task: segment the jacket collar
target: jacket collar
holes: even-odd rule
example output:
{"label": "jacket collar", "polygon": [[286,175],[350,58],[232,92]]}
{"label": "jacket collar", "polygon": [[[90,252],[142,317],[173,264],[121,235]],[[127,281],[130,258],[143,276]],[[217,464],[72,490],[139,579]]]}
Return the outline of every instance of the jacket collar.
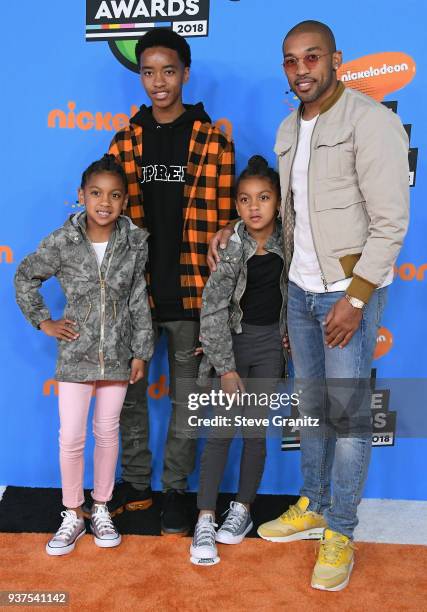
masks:
{"label": "jacket collar", "polygon": [[[269,251],[281,251],[283,248],[283,233],[281,220],[277,218],[273,234],[269,237],[265,245],[265,249]],[[244,244],[244,243],[249,244],[252,250],[256,251],[257,245],[256,241],[247,231],[244,222],[241,220],[235,225],[234,232],[237,236],[239,241]]]}
{"label": "jacket collar", "polygon": [[323,103],[320,110],[320,115],[326,112],[336,104],[343,94],[345,90],[344,84],[339,80],[336,88],[332,95],[327,98]]}
{"label": "jacket collar", "polygon": [[[84,210],[70,216],[64,224],[64,229],[67,235],[72,241],[76,243],[83,239],[86,233],[87,223],[87,218],[86,211]],[[136,228],[130,218],[124,215],[120,215],[116,222],[115,228],[112,235],[116,234],[116,242],[123,242],[132,236],[132,232],[129,230]],[[131,244],[134,242],[130,239]]]}
{"label": "jacket collar", "polygon": [[270,250],[280,248],[281,251],[283,248],[283,231],[281,219],[277,218],[274,232],[268,239],[265,245],[265,250]]}

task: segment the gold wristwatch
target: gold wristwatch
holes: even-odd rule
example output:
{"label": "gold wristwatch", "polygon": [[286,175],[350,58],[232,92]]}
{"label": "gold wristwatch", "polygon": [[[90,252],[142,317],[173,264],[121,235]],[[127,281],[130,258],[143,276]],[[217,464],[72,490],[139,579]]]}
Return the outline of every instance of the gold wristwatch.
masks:
{"label": "gold wristwatch", "polygon": [[365,303],[361,300],[357,298],[351,296],[347,294],[344,296],[351,305],[352,306],[357,309],[363,309],[363,308],[365,305]]}

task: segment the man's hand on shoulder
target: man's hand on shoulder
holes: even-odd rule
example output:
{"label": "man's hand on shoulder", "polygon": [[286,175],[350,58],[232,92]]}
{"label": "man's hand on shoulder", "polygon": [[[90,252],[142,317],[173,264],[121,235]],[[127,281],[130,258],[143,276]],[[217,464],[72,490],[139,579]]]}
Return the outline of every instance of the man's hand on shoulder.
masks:
{"label": "man's hand on shoulder", "polygon": [[208,253],[207,258],[207,262],[211,273],[212,272],[216,271],[220,258],[218,251],[219,247],[223,249],[227,246],[231,236],[234,231],[234,225],[238,221],[231,223],[217,232],[211,239],[209,243]]}
{"label": "man's hand on shoulder", "polygon": [[343,348],[348,344],[359,327],[362,317],[362,310],[352,306],[344,296],[334,304],[328,314],[325,320],[325,344],[330,348],[336,347]]}

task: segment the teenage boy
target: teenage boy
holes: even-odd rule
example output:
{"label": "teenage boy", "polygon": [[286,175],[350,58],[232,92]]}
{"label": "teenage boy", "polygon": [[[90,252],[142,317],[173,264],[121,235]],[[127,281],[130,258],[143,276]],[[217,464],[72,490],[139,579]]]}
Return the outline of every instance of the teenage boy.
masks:
{"label": "teenage boy", "polygon": [[[190,75],[191,51],[186,40],[169,29],[155,28],[138,41],[136,51],[142,84],[152,106],[143,105],[127,127],[114,136],[110,149],[126,170],[129,187],[129,201],[128,214],[138,226],[148,228],[149,234],[148,288],[152,305],[154,326],[157,338],[164,333],[167,338],[172,412],[165,449],[162,482],[164,495],[161,526],[162,534],[186,534],[190,528],[184,493],[187,486],[187,478],[194,468],[196,440],[191,438],[186,431],[186,397],[198,372],[199,358],[195,355],[199,334],[199,318],[203,288],[209,274],[206,258],[210,238],[233,217],[234,149],[232,141],[212,123],[202,104],[183,105],[182,90]],[[130,386],[125,400],[121,417],[122,457],[122,482],[117,484],[109,504],[111,513],[144,508],[151,506],[151,453],[148,446],[147,376],[140,383]]]}

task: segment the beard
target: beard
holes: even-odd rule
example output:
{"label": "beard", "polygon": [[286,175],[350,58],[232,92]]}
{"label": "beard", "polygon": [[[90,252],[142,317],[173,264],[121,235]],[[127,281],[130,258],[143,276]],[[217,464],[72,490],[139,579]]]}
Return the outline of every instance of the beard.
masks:
{"label": "beard", "polygon": [[300,100],[304,103],[308,103],[313,102],[319,99],[331,86],[333,82],[334,78],[334,70],[331,70],[324,81],[319,83],[318,79],[313,81],[313,87],[312,91],[306,93],[298,91],[297,87],[290,85],[291,89]]}

